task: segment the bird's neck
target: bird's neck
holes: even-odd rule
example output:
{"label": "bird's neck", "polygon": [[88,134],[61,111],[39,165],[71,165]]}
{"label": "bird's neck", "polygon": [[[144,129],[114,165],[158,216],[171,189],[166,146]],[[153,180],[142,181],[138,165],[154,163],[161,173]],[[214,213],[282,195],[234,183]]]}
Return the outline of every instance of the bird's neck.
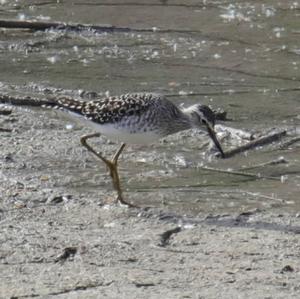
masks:
{"label": "bird's neck", "polygon": [[178,107],[174,113],[175,115],[168,121],[172,122],[172,126],[168,126],[168,132],[166,132],[167,135],[172,134],[189,129],[192,127],[191,124],[191,117],[190,113],[186,113],[185,111]]}
{"label": "bird's neck", "polygon": [[182,108],[180,109],[182,114],[183,114],[184,117],[183,118],[188,124],[188,128],[192,128],[195,127],[194,123],[194,119],[192,115],[192,114],[194,111],[194,106],[189,106],[191,107]]}

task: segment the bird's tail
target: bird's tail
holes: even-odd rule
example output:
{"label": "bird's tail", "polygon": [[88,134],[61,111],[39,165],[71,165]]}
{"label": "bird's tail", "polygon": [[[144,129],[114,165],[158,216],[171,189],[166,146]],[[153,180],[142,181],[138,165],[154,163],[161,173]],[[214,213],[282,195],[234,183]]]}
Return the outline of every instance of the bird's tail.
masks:
{"label": "bird's tail", "polygon": [[82,107],[85,103],[84,101],[65,96],[55,97],[54,96],[50,97],[38,98],[27,96],[23,97],[19,96],[14,96],[2,93],[0,93],[0,104],[6,104],[16,106],[39,107],[45,108],[60,109],[69,111],[74,112],[78,112]]}

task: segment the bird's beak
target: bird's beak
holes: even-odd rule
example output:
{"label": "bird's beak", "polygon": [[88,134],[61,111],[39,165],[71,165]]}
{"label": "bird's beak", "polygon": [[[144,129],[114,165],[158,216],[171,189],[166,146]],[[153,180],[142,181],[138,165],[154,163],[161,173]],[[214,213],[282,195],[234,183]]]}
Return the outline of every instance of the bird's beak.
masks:
{"label": "bird's beak", "polygon": [[206,121],[205,124],[209,135],[213,141],[215,145],[219,151],[221,155],[222,158],[225,158],[225,155],[223,150],[216,136],[216,134],[212,126]]}

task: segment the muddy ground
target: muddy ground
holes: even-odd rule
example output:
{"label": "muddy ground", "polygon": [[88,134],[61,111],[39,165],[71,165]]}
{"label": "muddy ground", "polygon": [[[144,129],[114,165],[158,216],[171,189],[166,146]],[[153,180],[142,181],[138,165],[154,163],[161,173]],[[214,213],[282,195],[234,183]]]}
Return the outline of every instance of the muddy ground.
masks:
{"label": "muddy ground", "polygon": [[[63,123],[58,119],[46,118],[45,114],[16,110],[6,117],[7,126],[14,128],[12,132],[1,132],[1,198],[0,223],[1,227],[0,242],[0,298],[223,298],[299,298],[300,246],[299,242],[300,220],[298,212],[281,212],[281,208],[289,204],[271,201],[272,207],[248,209],[241,209],[228,213],[208,213],[204,211],[191,216],[172,211],[172,206],[155,204],[155,196],[159,198],[159,192],[152,192],[152,207],[145,206],[143,193],[138,193],[133,198],[142,208],[126,208],[109,203],[113,197],[109,179],[103,166],[79,146],[78,138],[85,130],[59,130]],[[84,194],[74,187],[85,183],[85,176],[102,171],[101,177],[95,176],[94,185],[86,186]],[[44,120],[40,127],[32,125],[40,118]],[[110,145],[102,145],[104,152],[110,151]],[[169,196],[171,202],[173,196],[170,191]]]}
{"label": "muddy ground", "polygon": [[[300,291],[299,280],[299,243],[300,221],[298,215],[284,214],[272,214],[265,211],[256,211],[243,215],[200,215],[195,218],[184,217],[154,209],[144,210],[102,206],[95,202],[88,202],[84,199],[73,199],[66,202],[42,205],[33,208],[19,207],[1,211],[1,278],[0,282],[1,298],[178,298],[299,298]],[[172,235],[168,238],[165,233],[179,227]]]}

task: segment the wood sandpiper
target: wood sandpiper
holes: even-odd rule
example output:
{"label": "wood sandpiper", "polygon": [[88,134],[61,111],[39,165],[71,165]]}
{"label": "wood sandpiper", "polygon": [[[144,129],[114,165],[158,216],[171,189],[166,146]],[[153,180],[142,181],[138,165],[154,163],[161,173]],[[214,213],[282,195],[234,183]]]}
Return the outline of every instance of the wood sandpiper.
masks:
{"label": "wood sandpiper", "polygon": [[[143,144],[152,143],[161,138],[174,133],[192,128],[206,129],[222,157],[224,157],[224,153],[214,131],[215,115],[211,109],[206,105],[198,104],[193,105],[187,108],[180,108],[160,94],[146,93],[135,93],[133,94],[126,94],[119,96],[113,96],[100,99],[87,101],[66,97],[53,98],[44,100],[39,103],[38,100],[30,105],[60,109],[77,116],[84,120],[95,129],[97,133],[86,135],[81,137],[81,144],[89,151],[104,162],[108,168],[114,188],[117,192],[117,201],[128,206],[134,206],[124,199],[118,172],[118,159],[124,148],[126,143],[135,144]],[[122,142],[121,146],[116,152],[111,159],[105,158],[101,153],[97,151],[87,142],[89,138],[99,137],[101,133],[111,140]]]}

